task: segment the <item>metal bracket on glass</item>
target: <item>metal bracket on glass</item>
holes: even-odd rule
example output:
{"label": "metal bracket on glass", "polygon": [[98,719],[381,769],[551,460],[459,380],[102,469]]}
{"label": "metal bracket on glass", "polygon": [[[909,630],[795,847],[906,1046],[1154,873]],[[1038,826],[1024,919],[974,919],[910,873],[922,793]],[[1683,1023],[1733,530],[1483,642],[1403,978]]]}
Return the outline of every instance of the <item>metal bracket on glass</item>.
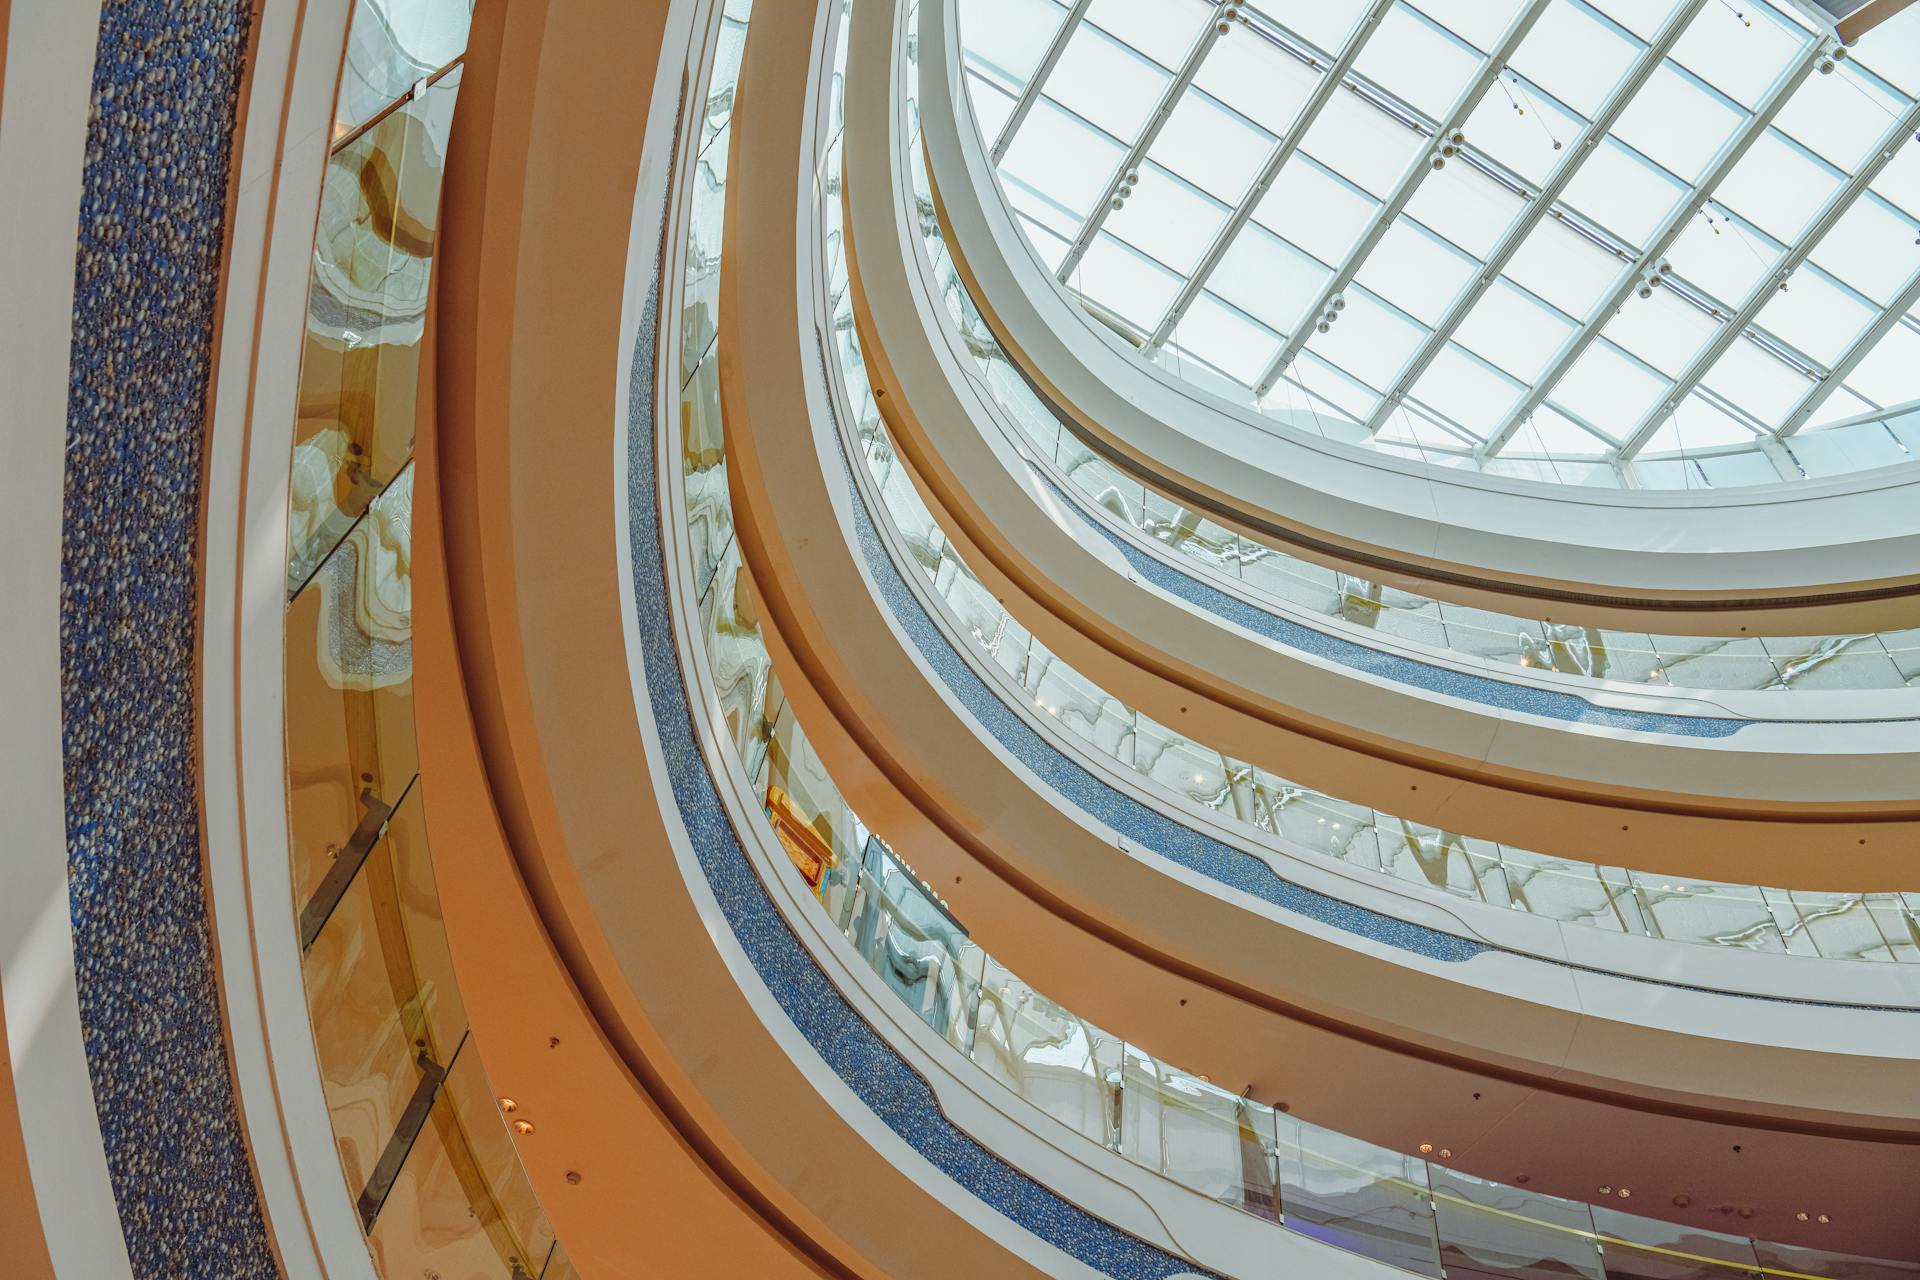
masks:
{"label": "metal bracket on glass", "polygon": [[369,786],[362,788],[360,797],[363,808],[362,818],[315,893],[302,910],[300,915],[301,947],[303,953],[309,949],[345,894],[375,845],[382,836],[396,806],[385,804]]}
{"label": "metal bracket on glass", "polygon": [[[341,472],[350,483],[349,491],[333,512],[322,519],[320,530],[302,545],[291,549],[288,562],[288,602],[295,600],[347,539],[373,502],[382,494],[385,486],[367,470],[368,460],[363,453],[353,453]],[[354,443],[351,449],[362,450],[362,445]]]}
{"label": "metal bracket on glass", "polygon": [[357,1202],[357,1207],[364,1233],[369,1234],[421,1130],[425,1125],[440,1088],[465,1042],[465,1034],[445,1067],[434,1061],[427,1049],[422,1048],[416,1059],[422,1075],[398,1123]]}

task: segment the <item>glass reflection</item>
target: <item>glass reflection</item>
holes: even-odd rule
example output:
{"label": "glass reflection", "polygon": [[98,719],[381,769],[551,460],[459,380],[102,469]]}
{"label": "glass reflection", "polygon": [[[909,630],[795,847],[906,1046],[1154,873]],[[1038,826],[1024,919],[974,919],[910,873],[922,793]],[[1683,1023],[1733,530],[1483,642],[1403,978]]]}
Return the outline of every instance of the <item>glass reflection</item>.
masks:
{"label": "glass reflection", "polygon": [[381,1274],[564,1280],[574,1274],[535,1200],[470,1036],[452,966],[427,844],[412,708],[411,518],[422,355],[432,329],[430,284],[444,165],[470,11],[469,0],[358,0],[354,10],[314,245],[290,471],[284,693],[291,875],[308,1013],[343,1178]]}

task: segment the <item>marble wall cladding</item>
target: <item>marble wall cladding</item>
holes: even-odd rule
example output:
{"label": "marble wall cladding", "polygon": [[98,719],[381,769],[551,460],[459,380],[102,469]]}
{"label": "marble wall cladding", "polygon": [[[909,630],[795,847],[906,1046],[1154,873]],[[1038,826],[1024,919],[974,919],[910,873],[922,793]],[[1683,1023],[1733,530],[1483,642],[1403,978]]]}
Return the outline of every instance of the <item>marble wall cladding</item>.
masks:
{"label": "marble wall cladding", "polygon": [[72,922],[82,1030],[110,1174],[135,1275],[251,1277],[276,1274],[229,1075],[202,873],[195,746],[197,546],[203,444],[229,177],[251,17],[248,0],[106,0],[102,9],[80,208],[64,488],[61,631],[64,775]]}

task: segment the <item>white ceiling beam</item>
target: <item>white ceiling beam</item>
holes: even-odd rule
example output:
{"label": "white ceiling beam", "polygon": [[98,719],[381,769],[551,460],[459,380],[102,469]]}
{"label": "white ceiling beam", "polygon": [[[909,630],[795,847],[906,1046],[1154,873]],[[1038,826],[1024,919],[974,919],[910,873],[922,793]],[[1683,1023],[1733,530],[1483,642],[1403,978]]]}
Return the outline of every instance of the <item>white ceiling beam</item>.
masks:
{"label": "white ceiling beam", "polygon": [[1092,0],[1075,0],[1015,103],[1014,109],[1002,126],[991,150],[991,160],[996,165],[1002,160],[1015,135],[1027,118],[1042,92],[1043,88],[1091,4]]}
{"label": "white ceiling beam", "polygon": [[1829,198],[1772,271],[1754,285],[1738,310],[1732,314],[1622,442],[1619,455],[1630,460],[1655,434],[1718,361],[1748,330],[1764,307],[1773,300],[1818,245],[1887,166],[1920,123],[1920,102],[1915,102],[1883,134],[1873,154]]}
{"label": "white ceiling beam", "polygon": [[1342,83],[1395,0],[1374,0],[1339,54],[1303,105],[1285,135],[1276,142],[1258,175],[1223,227],[1219,231],[1144,347],[1149,354],[1163,345],[1203,291],[1212,274],[1269,189]]}
{"label": "white ceiling beam", "polygon": [[1868,354],[1900,323],[1907,312],[1920,303],[1920,269],[1915,269],[1901,290],[1872,326],[1858,337],[1826,376],[1808,390],[1777,431],[1778,437],[1788,437],[1800,431],[1824,403],[1852,374]]}
{"label": "white ceiling beam", "polygon": [[[1423,152],[1413,158],[1394,191],[1340,267],[1317,294],[1315,304],[1300,317],[1283,347],[1277,352],[1254,386],[1255,399],[1265,395],[1301,350],[1332,298],[1348,285],[1433,169],[1429,155]],[[1496,48],[1485,56],[1479,69],[1450,108],[1436,136],[1443,138],[1450,132],[1459,129],[1498,80],[1507,63],[1548,6],[1551,0],[1531,0],[1512,21]]]}
{"label": "white ceiling beam", "polygon": [[1477,273],[1452,303],[1404,368],[1365,425],[1368,436],[1378,432],[1450,340],[1473,307],[1492,286],[1537,225],[1543,220],[1591,155],[1710,0],[1688,0],[1675,9],[1571,144],[1571,150],[1560,159],[1537,194],[1505,231]]}
{"label": "white ceiling beam", "polygon": [[1178,72],[1165,88],[1140,133],[1124,155],[1102,196],[1085,219],[1056,272],[1056,278],[1063,283],[1068,280],[1093,242],[1108,215],[1124,203],[1119,193],[1126,177],[1140,165],[1167,122],[1180,99],[1192,83],[1207,55],[1223,34],[1221,27],[1231,25],[1217,8],[1188,52]]}
{"label": "white ceiling beam", "polygon": [[1581,327],[1571,334],[1533,385],[1514,406],[1478,452],[1482,459],[1497,454],[1541,404],[1637,287],[1642,273],[1657,263],[1718,186],[1762,136],[1793,93],[1826,55],[1831,43],[1829,36],[1818,34],[1811,36],[1794,62],[1781,73],[1746,122],[1725,145],[1702,179],[1651,236],[1633,268],[1622,272],[1614,287],[1594,305]]}

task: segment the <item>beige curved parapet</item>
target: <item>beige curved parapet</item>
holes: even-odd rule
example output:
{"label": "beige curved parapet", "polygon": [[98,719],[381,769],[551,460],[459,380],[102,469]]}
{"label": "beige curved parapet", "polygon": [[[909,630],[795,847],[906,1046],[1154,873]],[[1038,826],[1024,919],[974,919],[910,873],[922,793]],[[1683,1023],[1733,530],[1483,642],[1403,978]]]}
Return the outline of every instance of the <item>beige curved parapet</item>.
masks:
{"label": "beige curved parapet", "polygon": [[77,230],[92,63],[99,30],[99,5],[0,4],[0,201],[14,235],[39,251],[9,253],[0,265],[0,294],[7,302],[0,362],[9,390],[5,430],[13,455],[0,480],[8,527],[7,609],[0,616],[0,645],[7,657],[0,688],[10,724],[0,785],[10,827],[7,891],[0,895],[0,1004],[4,1004],[8,1069],[0,1099],[0,1183],[7,1197],[0,1216],[28,1274],[51,1277],[55,1265],[90,1268],[102,1276],[128,1275],[126,1248],[117,1231],[98,1225],[115,1221],[116,1207],[88,1079],[73,962],[61,756],[60,560],[65,433],[70,358]]}
{"label": "beige curved parapet", "polygon": [[958,75],[958,36],[949,5],[927,12],[938,57],[929,57],[924,122],[931,171],[956,261],[1001,344],[1080,438],[1109,460],[1184,505],[1246,532],[1396,586],[1509,612],[1659,632],[1815,634],[1910,627],[1920,615],[1920,581],[1913,469],[1889,468],[1848,477],[1713,493],[1594,491],[1504,479],[1392,457],[1272,422],[1137,360],[1128,347],[1071,302],[1035,257],[1002,201]]}

